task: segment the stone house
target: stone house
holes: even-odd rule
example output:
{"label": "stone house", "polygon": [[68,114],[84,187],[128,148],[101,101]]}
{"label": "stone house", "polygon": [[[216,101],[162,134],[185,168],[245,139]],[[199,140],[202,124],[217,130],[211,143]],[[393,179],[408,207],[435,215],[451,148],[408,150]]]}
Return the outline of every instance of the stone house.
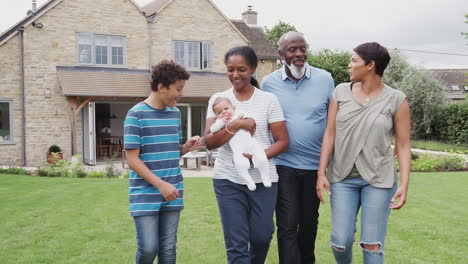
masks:
{"label": "stone house", "polygon": [[[171,59],[185,66],[193,75],[184,88],[184,95],[178,106],[182,113],[184,137],[203,133],[208,99],[213,93],[229,88],[230,84],[225,75],[224,54],[229,48],[239,45],[251,45],[259,54],[258,80],[276,68],[276,53],[260,28],[251,23],[240,26],[226,17],[211,0],[157,0],[141,7],[132,0],[49,0],[37,9],[33,1],[33,8],[24,19],[0,35],[0,165],[14,161],[20,166],[40,166],[46,162],[46,153],[50,145],[60,145],[66,159],[75,154],[81,154],[85,163],[93,165],[114,153],[120,153],[123,130],[122,123],[126,113],[135,103],[146,98],[150,92],[149,83],[149,70],[152,64],[165,59]],[[256,12],[249,10],[243,19],[256,19]],[[263,44],[254,34],[263,34]],[[269,44],[271,49],[265,50]]]}
{"label": "stone house", "polygon": [[434,69],[430,71],[431,75],[437,79],[445,86],[451,103],[456,103],[463,102],[468,94],[468,69]]}

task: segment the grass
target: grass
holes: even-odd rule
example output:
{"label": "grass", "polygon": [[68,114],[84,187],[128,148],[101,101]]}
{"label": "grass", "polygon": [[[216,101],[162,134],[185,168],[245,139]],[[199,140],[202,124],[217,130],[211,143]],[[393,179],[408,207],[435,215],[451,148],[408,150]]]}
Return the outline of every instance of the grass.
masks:
{"label": "grass", "polygon": [[[100,263],[134,263],[135,239],[133,222],[128,212],[127,203],[127,179],[104,179],[46,178],[18,175],[0,175],[0,263]],[[413,173],[408,203],[402,211],[392,211],[389,223],[389,230],[386,242],[386,263],[468,263],[468,230],[466,222],[468,215],[466,208],[468,177],[467,171],[453,173]],[[186,264],[216,264],[225,262],[224,242],[211,179],[207,178],[186,178],[186,207],[181,216],[178,247],[178,263]],[[333,257],[328,246],[329,234],[331,228],[329,202],[321,207],[319,230],[316,246],[317,263],[334,263]],[[277,263],[276,236],[272,242],[267,262],[273,264]],[[355,263],[362,263],[362,255],[356,244],[354,250]],[[359,224],[355,241],[359,241]]]}
{"label": "grass", "polygon": [[411,143],[411,147],[413,148],[420,149],[437,151],[446,152],[450,152],[462,154],[468,154],[468,146],[460,145],[447,144],[445,143],[435,141],[417,140],[413,140],[412,138]]}

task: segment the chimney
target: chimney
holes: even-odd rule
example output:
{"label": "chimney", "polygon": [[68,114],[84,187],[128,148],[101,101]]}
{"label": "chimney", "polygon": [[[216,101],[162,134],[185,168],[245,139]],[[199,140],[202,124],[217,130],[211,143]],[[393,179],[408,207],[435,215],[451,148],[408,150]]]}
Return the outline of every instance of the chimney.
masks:
{"label": "chimney", "polygon": [[37,10],[37,0],[32,0],[32,13],[35,14]]}
{"label": "chimney", "polygon": [[247,11],[243,12],[242,15],[243,20],[249,25],[253,25],[256,26],[257,24],[257,12],[252,10],[252,6],[250,4],[247,9]]}

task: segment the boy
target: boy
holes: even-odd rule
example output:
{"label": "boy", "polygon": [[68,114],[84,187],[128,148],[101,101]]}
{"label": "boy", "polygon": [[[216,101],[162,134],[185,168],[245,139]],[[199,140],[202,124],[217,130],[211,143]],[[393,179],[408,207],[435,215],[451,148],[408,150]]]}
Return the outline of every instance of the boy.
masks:
{"label": "boy", "polygon": [[[233,152],[233,159],[236,168],[239,174],[245,181],[249,190],[254,191],[256,186],[248,171],[250,167],[249,159],[244,154],[244,153],[252,155],[252,162],[255,168],[259,170],[263,183],[265,187],[271,187],[271,181],[269,175],[269,163],[265,151],[250,133],[241,129],[230,139],[229,144]],[[213,134],[224,128],[231,134],[234,134],[228,130],[228,126],[231,121],[237,118],[252,118],[246,113],[241,113],[235,110],[236,108],[229,99],[222,97],[218,97],[213,103],[213,111],[217,118],[216,122],[210,127],[210,130]]]}
{"label": "boy", "polygon": [[158,263],[176,263],[176,253],[177,231],[180,212],[183,208],[183,180],[179,164],[180,156],[190,151],[201,147],[201,138],[197,136],[191,138],[182,146],[181,116],[180,111],[175,107],[178,99],[182,96],[185,82],[191,76],[183,67],[171,61],[163,61],[152,67],[151,78],[151,92],[150,96],[130,109],[124,122],[124,146],[130,171],[129,182],[129,198],[131,215],[134,219],[138,246],[136,257],[136,263],[152,263],[158,255]]}

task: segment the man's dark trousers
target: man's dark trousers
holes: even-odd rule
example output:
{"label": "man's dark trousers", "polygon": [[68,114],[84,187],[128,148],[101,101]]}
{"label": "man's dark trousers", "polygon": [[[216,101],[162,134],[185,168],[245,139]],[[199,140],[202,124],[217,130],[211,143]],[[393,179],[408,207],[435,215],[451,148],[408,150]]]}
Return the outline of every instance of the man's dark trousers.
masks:
{"label": "man's dark trousers", "polygon": [[276,218],[278,245],[278,251],[280,264],[306,264],[315,263],[315,255],[314,253],[319,213],[318,211],[320,203],[316,193],[317,170],[306,170],[298,169],[286,166],[279,165],[276,166],[279,177],[277,202],[276,207]]}

